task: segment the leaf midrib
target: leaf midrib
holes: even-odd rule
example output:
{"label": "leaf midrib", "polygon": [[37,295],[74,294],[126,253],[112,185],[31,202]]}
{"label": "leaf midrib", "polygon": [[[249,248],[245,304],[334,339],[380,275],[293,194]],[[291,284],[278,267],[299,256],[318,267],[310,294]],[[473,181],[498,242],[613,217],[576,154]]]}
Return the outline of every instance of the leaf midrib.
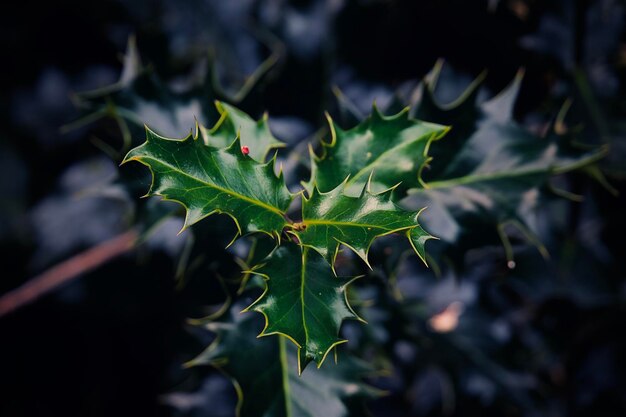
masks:
{"label": "leaf midrib", "polygon": [[423,190],[427,190],[443,188],[449,188],[460,185],[465,185],[480,182],[517,177],[536,174],[549,173],[550,169],[548,168],[533,168],[535,169],[530,169],[514,171],[504,171],[496,173],[482,174],[472,174],[445,180],[426,182],[427,187]]}
{"label": "leaf midrib", "polygon": [[443,188],[449,188],[460,185],[465,185],[485,181],[495,180],[527,175],[546,173],[550,175],[556,175],[566,173],[573,170],[578,169],[597,161],[603,158],[606,154],[606,149],[600,149],[599,151],[589,156],[571,164],[557,165],[541,168],[524,169],[483,174],[472,174],[446,180],[434,181],[426,183],[427,187],[423,189],[415,189],[417,192],[427,190]]}
{"label": "leaf midrib", "polygon": [[398,229],[394,229],[376,225],[372,224],[367,224],[350,222],[340,221],[309,219],[304,219],[303,223],[307,225],[330,225],[334,226],[336,225],[357,227],[361,227],[381,229],[386,231],[393,230],[402,230],[406,228],[410,228],[413,226],[408,226]]}
{"label": "leaf midrib", "polygon": [[282,216],[286,213],[277,208],[270,205],[259,200],[254,199],[233,191],[208,182],[202,180],[189,174],[170,164],[149,156],[144,156],[143,159],[151,160],[163,165],[180,174],[193,180],[205,185],[206,186],[227,194],[231,195],[235,197],[271,211],[281,216]]}
{"label": "leaf midrib", "polygon": [[305,281],[306,269],[307,253],[308,251],[306,247],[302,247],[302,258],[300,291],[302,320],[303,327],[305,334],[305,342],[304,346],[308,346],[309,338],[308,332],[308,328],[306,324],[305,305]]}

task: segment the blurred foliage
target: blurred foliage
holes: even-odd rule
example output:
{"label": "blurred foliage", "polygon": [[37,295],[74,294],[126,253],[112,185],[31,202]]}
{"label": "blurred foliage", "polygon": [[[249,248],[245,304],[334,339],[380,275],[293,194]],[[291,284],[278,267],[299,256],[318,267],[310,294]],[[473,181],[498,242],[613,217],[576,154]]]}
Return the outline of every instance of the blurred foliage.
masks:
{"label": "blurred foliage", "polygon": [[[328,108],[337,125],[347,130],[365,118],[374,101],[383,114],[391,114],[410,104],[412,117],[453,126],[447,137],[432,144],[430,167],[423,172],[424,181],[450,187],[413,188],[402,204],[415,208],[428,205],[423,215],[426,230],[442,239],[428,243],[430,269],[408,254],[409,243],[394,237],[380,239],[369,251],[370,271],[348,251],[336,260],[339,275],[368,275],[352,284],[349,302],[368,325],[348,321],[342,325],[339,364],[288,376],[304,393],[316,389],[320,413],[362,415],[361,400],[367,399],[367,413],[384,416],[447,416],[626,415],[625,308],[624,230],[626,146],[626,64],[623,2],[617,0],[536,2],[531,0],[437,1],[246,0],[178,2],[163,0],[40,3],[26,0],[1,17],[0,42],[12,62],[2,80],[0,245],[8,267],[0,283],[3,294],[53,265],[129,229],[138,229],[142,237],[133,252],[107,263],[31,305],[0,319],[0,416],[79,415],[234,416],[238,403],[237,390],[216,367],[182,367],[208,346],[227,338],[232,326],[255,327],[241,340],[203,357],[236,378],[237,364],[220,360],[238,355],[255,366],[282,373],[275,354],[280,338],[253,339],[260,328],[257,315],[237,313],[260,294],[260,281],[244,273],[270,252],[264,238],[244,237],[225,250],[236,230],[229,218],[199,223],[179,236],[183,214],[175,205],[138,198],[150,187],[149,175],[138,167],[115,168],[127,149],[144,141],[144,122],[166,136],[181,136],[198,122],[211,127],[221,115],[213,100],[234,104],[257,120],[267,110],[269,130],[289,147],[278,156],[292,193],[310,169],[307,146],[330,138],[323,111]],[[451,180],[506,171],[516,176],[458,185]],[[265,383],[264,402],[286,396],[275,383]],[[259,359],[240,352],[249,343]],[[578,161],[595,162],[577,171]],[[287,361],[296,358],[287,345]]]}

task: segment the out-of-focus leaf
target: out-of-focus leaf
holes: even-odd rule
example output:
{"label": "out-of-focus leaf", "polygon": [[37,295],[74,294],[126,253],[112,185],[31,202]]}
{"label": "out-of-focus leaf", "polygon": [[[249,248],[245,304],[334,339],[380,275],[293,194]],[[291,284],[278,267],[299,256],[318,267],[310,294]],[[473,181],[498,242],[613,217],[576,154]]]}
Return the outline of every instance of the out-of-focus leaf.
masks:
{"label": "out-of-focus leaf", "polygon": [[434,143],[430,151],[433,156],[432,171],[424,170],[424,187],[409,190],[410,197],[405,202],[411,207],[429,207],[423,217],[423,222],[430,231],[460,251],[467,250],[471,245],[493,244],[503,237],[502,226],[508,222],[513,222],[543,251],[541,244],[533,237],[532,228],[527,220],[540,195],[541,188],[547,184],[551,176],[575,170],[594,163],[606,154],[605,148],[587,149],[574,147],[571,136],[562,136],[551,130],[546,137],[536,137],[514,121],[512,114],[522,77],[521,72],[509,87],[494,98],[479,106],[475,105],[477,83],[473,84],[463,96],[452,106],[444,107],[437,104],[433,96],[434,85],[428,84],[424,88],[422,99],[415,108],[415,114],[419,117],[427,117],[435,122],[450,124],[454,127],[443,143]]}
{"label": "out-of-focus leaf", "polygon": [[[209,53],[207,65],[199,65],[194,73],[190,74],[184,82],[165,83],[150,66],[143,66],[134,39],[130,38],[128,45],[121,76],[118,82],[99,89],[76,94],[76,104],[83,112],[83,116],[65,127],[66,131],[76,127],[91,123],[105,117],[111,117],[116,120],[122,133],[125,149],[132,145],[134,136],[139,136],[144,125],[150,125],[153,130],[165,136],[173,136],[193,125],[197,119],[203,125],[213,125],[229,110],[227,106],[220,107],[216,110],[213,104],[216,100],[237,103],[247,102],[254,96],[262,81],[282,53],[282,48],[275,44],[270,45],[272,52],[246,80],[244,84],[233,94],[227,93],[218,81],[213,56]],[[243,120],[231,114],[235,130],[248,128],[236,125]],[[263,150],[257,149],[253,155],[262,154]],[[104,143],[103,147],[109,148],[112,144]],[[264,123],[260,123],[258,127],[263,128]]]}
{"label": "out-of-focus leaf", "polygon": [[208,70],[202,82],[176,92],[162,81],[152,69],[140,68],[127,71],[128,63],[124,66],[122,81],[99,90],[80,93],[76,102],[86,115],[67,127],[88,123],[104,117],[113,117],[119,124],[126,146],[143,128],[144,124],[150,125],[154,130],[163,135],[174,135],[187,129],[194,124],[196,119],[203,124],[214,124],[219,118],[219,113],[215,110],[213,102],[218,99],[223,100],[228,98],[217,94],[213,85],[213,74]]}
{"label": "out-of-focus leaf", "polygon": [[356,358],[347,355],[339,357],[337,364],[316,369],[310,369],[302,375],[298,375],[298,355],[284,337],[266,338],[256,339],[258,323],[254,315],[240,313],[235,305],[231,310],[230,316],[219,322],[210,323],[207,327],[217,333],[216,341],[195,359],[189,362],[189,366],[206,365],[213,365],[224,371],[232,380],[238,395],[237,415],[244,417],[288,417],[312,416],[339,417],[353,415],[364,415],[363,400],[380,394],[360,379],[373,371],[369,366]]}

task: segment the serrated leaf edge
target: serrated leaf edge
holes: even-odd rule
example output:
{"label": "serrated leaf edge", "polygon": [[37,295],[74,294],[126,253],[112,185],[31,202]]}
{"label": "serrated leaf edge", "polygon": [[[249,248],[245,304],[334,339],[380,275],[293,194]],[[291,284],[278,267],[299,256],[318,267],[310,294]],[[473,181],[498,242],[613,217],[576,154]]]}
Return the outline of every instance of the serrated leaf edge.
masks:
{"label": "serrated leaf edge", "polygon": [[[254,311],[263,315],[265,323],[263,328],[257,338],[275,335],[284,337],[291,341],[298,349],[298,374],[301,375],[306,365],[301,363],[301,357],[300,353],[302,346],[294,339],[289,335],[283,332],[277,331],[266,333],[269,323],[269,319],[266,313],[262,310],[258,308],[254,308],[256,304],[260,302],[265,296],[269,289],[266,283],[262,294],[247,307],[240,312],[243,313]],[[368,323],[354,311],[348,300],[347,287],[356,280],[362,278],[363,274],[350,279],[342,285],[343,293],[347,309],[354,315],[351,318],[366,324]],[[315,364],[319,370],[330,352],[337,346],[348,342],[347,338],[335,342],[326,350],[321,360]],[[263,279],[265,283],[271,279],[268,275],[257,271],[266,264],[260,264],[248,271],[243,272],[259,276]],[[302,253],[302,264],[304,268],[304,250]],[[304,300],[301,301],[304,309]]]}
{"label": "serrated leaf edge", "polygon": [[[189,209],[187,205],[180,200],[169,198],[158,192],[153,192],[155,177],[154,171],[150,165],[138,157],[129,157],[131,153],[147,145],[151,135],[163,140],[177,141],[182,142],[190,140],[197,141],[199,138],[199,124],[196,119],[196,124],[195,133],[191,129],[189,134],[183,138],[168,138],[160,135],[152,130],[144,124],[146,132],[146,141],[142,144],[130,150],[120,164],[120,166],[132,161],[138,162],[145,166],[150,170],[151,176],[151,183],[148,192],[140,198],[146,198],[152,196],[157,196],[161,197],[162,201],[168,201],[175,202],[183,206],[185,210],[185,219],[182,227],[178,234],[179,235],[193,225],[210,216],[216,214],[224,214],[231,218],[235,224],[237,231],[232,240],[227,244],[226,248],[230,247],[242,234],[242,230],[238,220],[231,214],[218,209],[212,211],[193,221],[189,221]],[[280,180],[283,176],[282,165],[281,165],[277,176],[274,169],[277,157],[277,153],[275,153],[273,158],[267,162],[263,163],[256,161],[258,164],[272,167],[272,173]],[[227,148],[222,148],[210,147],[216,150],[223,150],[232,153],[233,148],[237,151],[241,148],[239,133]],[[250,200],[255,204],[259,205],[277,213],[284,217],[286,213],[264,203],[260,204],[256,201],[245,196],[237,194],[244,200]],[[256,232],[265,234],[273,238],[280,244],[281,237],[279,232],[274,233],[270,233],[266,231],[260,230]],[[294,194],[290,192],[292,200],[296,197],[298,193]],[[214,188],[222,188],[213,185],[209,185]],[[232,194],[232,192],[225,190],[227,193]],[[285,220],[285,227],[288,223]]]}
{"label": "serrated leaf edge", "polygon": [[[196,130],[206,131],[209,136],[219,131],[220,127],[224,124],[231,114],[229,108],[239,110],[234,107],[220,100],[215,100],[214,103],[216,109],[220,115],[218,120],[210,129],[200,124],[199,125],[196,119]],[[255,121],[257,127],[261,127],[266,130],[266,133],[273,138],[276,142],[269,144],[263,155],[261,163],[266,159],[268,154],[273,150],[287,147],[286,143],[280,141],[272,135],[268,122],[269,118],[268,112],[264,112],[261,118],[257,120],[251,119]],[[209,142],[209,138],[203,135],[205,145],[215,147]],[[233,122],[238,136],[240,135],[240,128]]]}
{"label": "serrated leaf edge", "polygon": [[[335,248],[330,264],[333,272],[336,276],[335,266],[336,258],[340,250],[341,245],[345,246],[362,259],[369,268],[373,270],[368,258],[370,249],[376,239],[403,231],[407,232],[406,236],[410,243],[412,248],[416,254],[428,268],[427,260],[419,252],[410,236],[410,231],[418,227],[426,232],[418,221],[419,215],[427,208],[425,207],[414,213],[416,214],[414,218],[416,225],[395,229],[376,236],[369,244],[364,253],[361,253],[349,244],[338,239],[334,238],[338,244]],[[405,210],[391,201],[391,196],[393,192],[400,184],[400,183],[378,193],[371,193],[371,182],[374,172],[371,172],[367,182],[360,193],[359,197],[354,197],[344,194],[346,198],[360,199],[366,193],[374,197],[378,197],[388,193],[390,201],[400,209]],[[308,199],[303,192],[302,198],[308,202],[316,191],[321,195],[327,195],[333,193],[340,187],[344,189],[347,185],[350,176],[347,176],[342,183],[338,185],[335,189],[325,192],[320,191],[316,183],[313,183],[313,190]],[[325,259],[324,255],[312,245],[306,244],[299,242],[299,246],[307,247],[315,251]],[[293,229],[286,229],[286,233],[298,237],[297,231]],[[438,240],[440,239],[429,234],[425,241],[433,239]],[[307,221],[303,216],[302,223],[306,225]],[[329,224],[334,223],[329,221]]]}
{"label": "serrated leaf edge", "polygon": [[[317,184],[317,163],[325,159],[327,155],[327,149],[332,148],[336,145],[337,137],[337,129],[341,129],[333,120],[329,113],[325,111],[325,116],[329,127],[331,138],[330,142],[320,140],[321,148],[321,153],[319,156],[314,150],[310,142],[308,146],[311,170],[309,181],[301,181],[301,184],[306,191],[310,193]],[[449,131],[453,127],[449,126],[439,125],[443,128],[440,132],[434,133],[428,138],[423,152],[424,160],[417,170],[417,179],[419,184],[426,188],[426,184],[422,179],[422,173],[424,169],[433,158],[427,155],[432,142],[442,139]],[[373,119],[377,118],[383,121],[392,121],[404,117],[408,120],[434,125],[433,123],[418,120],[410,116],[410,106],[405,107],[399,112],[393,115],[387,116],[382,114],[374,101],[372,108],[372,112],[367,119]],[[359,177],[362,173],[366,172],[367,166],[360,170],[353,178]],[[423,137],[419,137],[405,144],[411,144]],[[374,172],[373,167],[370,176]],[[398,187],[399,183],[392,188]]]}

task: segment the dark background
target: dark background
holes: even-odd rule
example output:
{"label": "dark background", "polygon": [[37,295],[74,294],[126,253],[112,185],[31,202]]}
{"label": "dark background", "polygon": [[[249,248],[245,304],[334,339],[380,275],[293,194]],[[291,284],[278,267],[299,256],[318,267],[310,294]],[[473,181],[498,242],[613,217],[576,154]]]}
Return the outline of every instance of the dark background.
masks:
{"label": "dark background", "polygon": [[[521,393],[530,377],[534,381],[531,406],[514,406],[477,372],[477,382],[456,384],[453,410],[441,406],[446,373],[465,372],[463,363],[447,366],[425,360],[409,383],[392,385],[392,396],[373,405],[378,415],[626,415],[625,285],[626,131],[626,37],[623,2],[615,0],[368,1],[314,0],[168,1],[22,1],[14,3],[0,15],[1,70],[0,85],[0,245],[3,266],[0,294],[9,291],[54,265],[129,228],[127,202],[103,199],[78,202],[70,196],[87,185],[103,185],[118,169],[93,142],[94,135],[119,142],[110,126],[102,123],[66,132],[60,127],[82,116],[71,95],[117,82],[128,37],[134,34],[141,57],[164,81],[176,83],[191,77],[197,65],[213,51],[221,82],[235,87],[268,56],[270,47],[259,39],[270,36],[282,45],[283,55],[255,100],[242,106],[255,117],[267,109],[274,132],[294,147],[323,124],[323,109],[337,109],[331,86],[337,85],[366,113],[374,99],[387,104],[396,88],[421,79],[440,57],[446,61],[438,93],[444,102],[455,98],[480,72],[486,69],[485,95],[504,89],[522,66],[526,73],[515,110],[516,119],[531,128],[552,117],[566,98],[573,98],[572,115],[589,143],[610,142],[611,150],[602,167],[618,196],[575,176],[570,179],[573,189],[587,197],[583,203],[559,203],[544,214],[555,225],[547,239],[555,245],[571,245],[547,264],[534,265],[534,279],[526,282],[532,300],[519,300],[515,290],[489,280],[489,272],[467,268],[461,284],[433,283],[461,298],[468,291],[479,306],[497,290],[511,306],[509,311],[488,311],[484,326],[514,319],[520,323],[515,338],[531,338],[523,354],[536,357],[533,346],[547,356],[542,366],[514,374]],[[195,334],[184,325],[192,304],[203,302],[202,291],[179,291],[173,278],[181,242],[166,238],[177,230],[169,228],[143,254],[119,257],[16,312],[0,318],[0,416],[233,415],[234,394],[226,378],[211,370],[191,377],[179,365],[204,346],[207,335]],[[524,359],[505,357],[494,359],[503,366]],[[526,315],[516,316],[520,303],[526,303]],[[419,293],[422,298],[435,297],[435,289]]]}

